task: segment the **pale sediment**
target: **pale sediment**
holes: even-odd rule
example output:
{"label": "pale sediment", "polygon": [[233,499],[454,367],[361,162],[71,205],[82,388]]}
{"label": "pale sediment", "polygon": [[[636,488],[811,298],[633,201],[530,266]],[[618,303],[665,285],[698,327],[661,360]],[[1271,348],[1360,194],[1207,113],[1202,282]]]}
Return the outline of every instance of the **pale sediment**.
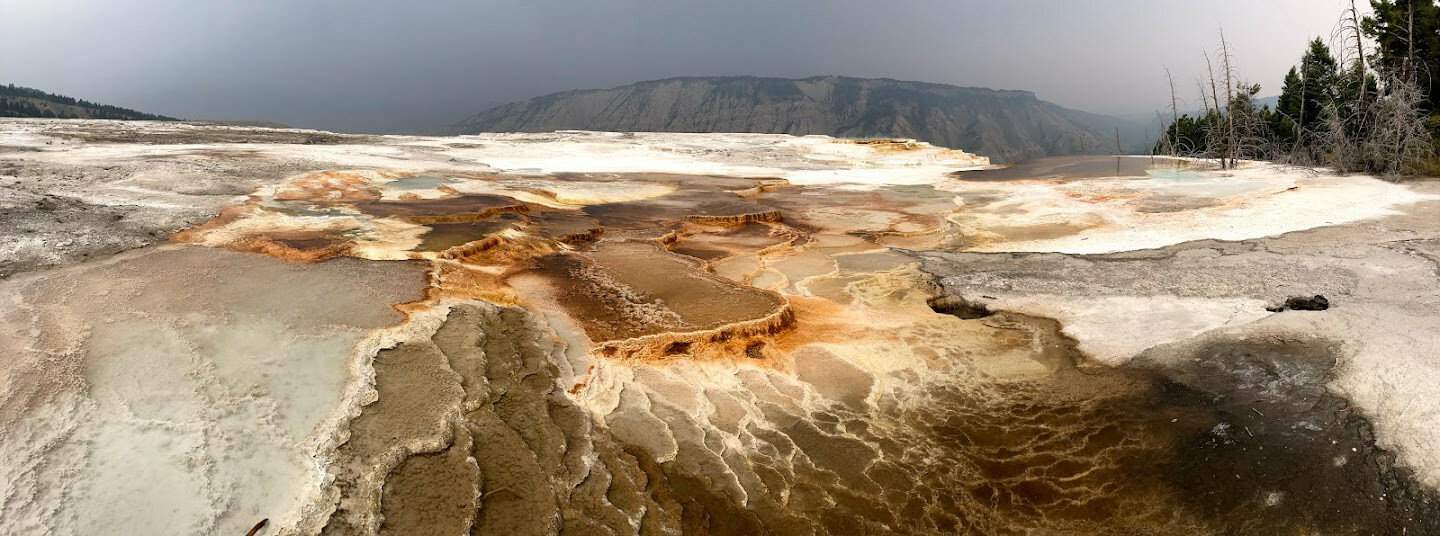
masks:
{"label": "pale sediment", "polygon": [[[283,527],[300,523],[318,491],[317,455],[321,461],[336,429],[348,420],[342,407],[356,383],[354,352],[364,353],[367,334],[402,320],[392,305],[421,297],[424,270],[407,262],[379,264],[347,259],[303,265],[216,249],[185,247],[177,249],[143,250],[113,259],[5,282],[5,300],[18,306],[5,320],[17,336],[4,342],[11,360],[5,369],[3,465],[13,471],[1,493],[0,532],[90,533],[141,526],[172,533],[242,533],[264,517]],[[61,502],[35,501],[55,492],[69,497]]]}

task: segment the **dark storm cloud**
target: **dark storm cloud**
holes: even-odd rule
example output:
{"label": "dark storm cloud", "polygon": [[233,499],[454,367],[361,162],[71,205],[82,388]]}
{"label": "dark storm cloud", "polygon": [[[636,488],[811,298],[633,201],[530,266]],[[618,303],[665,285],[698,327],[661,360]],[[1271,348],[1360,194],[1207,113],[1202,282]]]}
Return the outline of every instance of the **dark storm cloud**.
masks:
{"label": "dark storm cloud", "polygon": [[1341,0],[1095,1],[795,1],[543,1],[179,1],[0,0],[0,80],[164,114],[198,118],[268,119],[300,126],[350,130],[408,130],[445,124],[494,104],[565,89],[603,87],[668,76],[740,74],[795,77],[823,74],[876,76],[1035,91],[1043,98],[1077,108],[1110,113],[1147,113],[1168,104],[1163,68],[1169,66],[1186,96],[1194,93],[1194,79],[1204,71],[1200,51],[1214,48],[1222,25],[1246,77],[1274,93],[1286,67],[1294,62],[1307,38],[1329,36],[1342,6]]}

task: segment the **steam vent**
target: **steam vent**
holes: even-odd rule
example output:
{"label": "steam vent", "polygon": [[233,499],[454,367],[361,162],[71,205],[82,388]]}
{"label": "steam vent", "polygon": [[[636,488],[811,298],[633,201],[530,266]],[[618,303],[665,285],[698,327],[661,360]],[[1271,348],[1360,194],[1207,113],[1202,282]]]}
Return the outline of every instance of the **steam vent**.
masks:
{"label": "steam vent", "polygon": [[172,123],[0,119],[0,534],[439,535],[835,534],[1440,535],[1440,181],[1393,182],[1250,162],[1225,171],[1198,160],[1084,157],[998,168],[984,158],[911,140],[847,140],[812,135],[557,132],[436,137],[342,135],[316,131]]}

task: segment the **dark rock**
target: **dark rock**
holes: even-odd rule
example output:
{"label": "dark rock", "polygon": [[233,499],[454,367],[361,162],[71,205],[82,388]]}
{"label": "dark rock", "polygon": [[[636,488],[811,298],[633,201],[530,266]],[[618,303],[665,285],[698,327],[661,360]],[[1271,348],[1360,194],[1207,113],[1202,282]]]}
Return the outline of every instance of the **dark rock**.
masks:
{"label": "dark rock", "polygon": [[1286,300],[1285,306],[1291,310],[1320,311],[1329,309],[1329,303],[1328,299],[1321,295],[1316,295],[1311,297],[1292,297]]}
{"label": "dark rock", "polygon": [[986,304],[969,300],[960,296],[944,295],[927,300],[928,304],[935,313],[952,315],[965,320],[984,318],[994,314]]}
{"label": "dark rock", "polygon": [[1287,310],[1308,311],[1323,311],[1328,309],[1330,305],[1328,299],[1322,295],[1316,295],[1309,297],[1289,297],[1282,306],[1267,307],[1267,310],[1273,312],[1279,312]]}

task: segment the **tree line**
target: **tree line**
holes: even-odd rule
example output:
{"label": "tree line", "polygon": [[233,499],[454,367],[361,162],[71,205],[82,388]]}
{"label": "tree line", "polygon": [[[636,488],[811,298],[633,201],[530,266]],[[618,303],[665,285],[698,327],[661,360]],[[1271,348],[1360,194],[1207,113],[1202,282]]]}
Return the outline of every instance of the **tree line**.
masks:
{"label": "tree line", "polygon": [[1298,63],[1286,74],[1276,106],[1256,105],[1260,85],[1241,82],[1235,70],[1232,52],[1221,31],[1216,54],[1205,53],[1208,76],[1196,81],[1205,109],[1193,115],[1179,113],[1174,80],[1167,71],[1171,93],[1171,117],[1154,150],[1158,154],[1212,158],[1226,169],[1245,159],[1268,160],[1298,165],[1330,166],[1342,172],[1365,172],[1395,176],[1420,173],[1433,174],[1440,169],[1434,140],[1440,139],[1440,91],[1433,88],[1432,75],[1440,73],[1440,10],[1434,0],[1371,0],[1372,14],[1362,17],[1353,2],[1343,11],[1330,42],[1318,37],[1308,44]]}
{"label": "tree line", "polygon": [[[0,85],[0,117],[76,118],[138,120],[174,120],[174,118],[145,113],[122,107],[101,104],[11,84]],[[74,107],[83,108],[83,112],[76,112],[64,107]],[[45,104],[52,104],[58,106],[42,106]]]}

